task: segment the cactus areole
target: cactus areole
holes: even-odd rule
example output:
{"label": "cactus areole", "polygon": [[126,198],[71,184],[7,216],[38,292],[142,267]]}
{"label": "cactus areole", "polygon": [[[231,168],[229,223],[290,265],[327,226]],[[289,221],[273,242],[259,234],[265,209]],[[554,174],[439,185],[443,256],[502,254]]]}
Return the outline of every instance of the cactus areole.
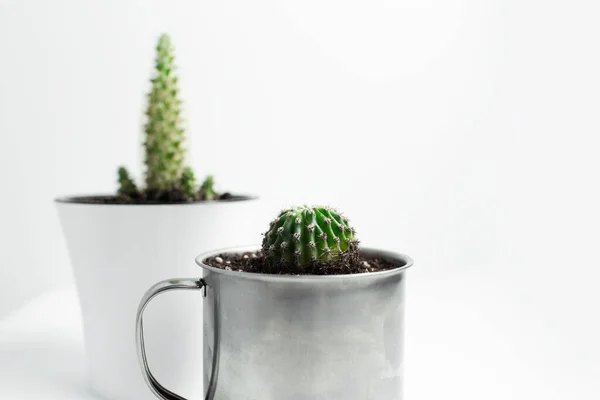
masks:
{"label": "cactus areole", "polygon": [[302,206],[282,211],[271,223],[269,230],[265,233],[262,246],[264,255],[273,263],[288,263],[301,268],[314,263],[325,263],[338,260],[357,251],[357,242],[354,229],[349,225],[349,220],[332,208],[324,207],[314,207]]}

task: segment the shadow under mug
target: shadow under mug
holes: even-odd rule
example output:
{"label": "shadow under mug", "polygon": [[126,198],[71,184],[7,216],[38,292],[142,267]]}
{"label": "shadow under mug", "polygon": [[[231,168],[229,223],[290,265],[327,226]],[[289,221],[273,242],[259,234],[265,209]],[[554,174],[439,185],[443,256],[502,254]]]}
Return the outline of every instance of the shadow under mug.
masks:
{"label": "shadow under mug", "polygon": [[187,400],[159,384],[149,369],[144,345],[143,312],[149,302],[158,295],[173,290],[198,290],[203,293],[204,339],[203,377],[207,400],[402,400],[403,333],[404,329],[404,271],[414,263],[408,256],[378,249],[361,248],[361,253],[367,257],[378,257],[395,262],[399,267],[391,270],[345,275],[277,275],[241,272],[215,268],[203,263],[209,257],[226,253],[235,254],[258,251],[258,246],[226,249],[204,253],[196,258],[196,263],[203,268],[203,278],[172,279],[159,282],[147,291],[140,303],[136,319],[136,340],[138,355],[145,381],[156,396],[163,400]]}

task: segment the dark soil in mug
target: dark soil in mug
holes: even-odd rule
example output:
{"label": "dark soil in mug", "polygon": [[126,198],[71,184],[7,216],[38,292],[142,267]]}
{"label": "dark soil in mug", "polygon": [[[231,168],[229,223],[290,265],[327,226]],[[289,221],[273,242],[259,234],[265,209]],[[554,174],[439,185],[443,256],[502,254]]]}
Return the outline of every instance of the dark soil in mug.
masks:
{"label": "dark soil in mug", "polygon": [[285,263],[273,263],[264,256],[261,251],[255,252],[248,252],[240,254],[222,254],[203,260],[207,265],[216,268],[241,272],[288,275],[332,275],[370,273],[394,269],[403,266],[382,258],[360,256],[343,258],[332,262],[316,262],[304,267],[300,270],[293,265]]}

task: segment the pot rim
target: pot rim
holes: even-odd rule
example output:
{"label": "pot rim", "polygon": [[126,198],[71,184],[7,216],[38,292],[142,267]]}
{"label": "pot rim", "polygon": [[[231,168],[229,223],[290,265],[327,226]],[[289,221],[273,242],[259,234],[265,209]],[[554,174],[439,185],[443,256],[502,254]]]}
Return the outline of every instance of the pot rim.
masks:
{"label": "pot rim", "polygon": [[339,280],[358,280],[368,278],[383,278],[403,273],[404,271],[412,266],[414,262],[410,257],[404,254],[392,251],[369,247],[360,247],[360,251],[364,254],[371,255],[376,255],[402,264],[401,266],[393,269],[375,272],[369,272],[350,274],[324,275],[284,275],[231,271],[213,267],[203,263],[206,258],[226,253],[235,253],[252,252],[262,249],[259,245],[242,246],[230,247],[204,252],[197,256],[195,259],[196,264],[205,270],[216,273],[241,279],[274,282],[300,282],[313,281],[328,282]]}
{"label": "pot rim", "polygon": [[259,197],[254,195],[238,194],[232,194],[233,198],[220,200],[212,200],[210,201],[204,200],[185,202],[171,202],[143,203],[95,203],[83,201],[85,199],[111,197],[115,197],[114,194],[101,194],[97,195],[83,195],[61,196],[54,198],[54,202],[58,204],[73,204],[89,206],[99,206],[114,207],[118,206],[135,207],[153,207],[176,206],[206,206],[227,203],[234,203],[259,200]]}

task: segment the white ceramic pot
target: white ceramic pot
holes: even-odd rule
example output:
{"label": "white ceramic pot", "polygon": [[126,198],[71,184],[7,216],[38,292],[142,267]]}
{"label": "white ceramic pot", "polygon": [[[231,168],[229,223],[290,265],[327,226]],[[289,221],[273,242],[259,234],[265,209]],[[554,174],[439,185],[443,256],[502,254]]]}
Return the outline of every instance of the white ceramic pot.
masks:
{"label": "white ceramic pot", "polygon": [[[112,400],[150,400],[155,398],[144,382],[138,363],[135,347],[135,318],[139,300],[150,286],[158,281],[175,277],[186,277],[199,275],[193,259],[197,254],[211,249],[259,242],[264,223],[258,220],[260,213],[257,199],[232,200],[163,205],[137,205],[87,204],[79,202],[77,198],[57,199],[59,215],[69,252],[81,305],[90,383],[93,390],[105,398]],[[202,398],[202,392],[202,339],[201,302],[189,301],[195,293],[174,293],[149,307],[145,319],[148,360],[157,378],[173,389],[189,398]]]}

